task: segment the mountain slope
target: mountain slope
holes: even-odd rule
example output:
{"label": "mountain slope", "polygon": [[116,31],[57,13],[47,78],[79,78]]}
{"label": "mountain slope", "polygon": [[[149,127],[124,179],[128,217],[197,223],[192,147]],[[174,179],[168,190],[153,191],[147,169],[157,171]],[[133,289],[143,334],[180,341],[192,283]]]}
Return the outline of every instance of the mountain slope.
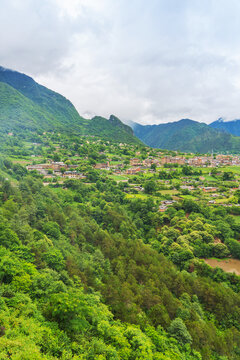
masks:
{"label": "mountain slope", "polygon": [[7,132],[12,131],[16,132],[29,130],[34,131],[38,130],[45,131],[57,131],[82,135],[94,135],[121,142],[134,143],[142,143],[139,139],[135,137],[130,127],[123,124],[120,120],[112,115],[109,120],[100,117],[96,117],[91,120],[85,119],[79,115],[72,103],[63,96],[37,83],[30,77],[21,73],[0,67],[0,132]]}
{"label": "mountain slope", "polygon": [[176,122],[164,124],[143,126],[135,123],[132,127],[135,135],[139,138],[146,144],[153,147],[172,150],[178,150],[188,152],[200,152],[202,153],[214,151],[239,151],[240,147],[240,138],[236,137],[236,138],[229,134],[212,128],[206,124],[197,122],[189,119],[183,119]]}
{"label": "mountain slope", "polygon": [[53,128],[56,123],[53,115],[44,110],[39,106],[16,90],[10,86],[0,81],[0,124],[1,130],[7,131],[23,129],[23,130],[27,129],[33,131],[42,128],[49,130]]}
{"label": "mountain slope", "polygon": [[[63,96],[55,92],[50,90],[43,86],[38,84],[30,77],[24,74],[14,71],[10,70],[0,67],[0,81],[7,84],[16,90],[26,98],[28,99],[39,108],[45,113],[47,118],[53,117],[51,118],[54,119],[54,125],[61,128],[63,126],[70,125],[74,125],[79,127],[84,120],[85,119],[81,118],[72,103]],[[11,103],[8,104],[11,106]]]}
{"label": "mountain slope", "polygon": [[224,121],[221,118],[208,125],[211,127],[220,130],[225,131],[231,134],[236,136],[240,136],[240,119],[238,119],[230,121]]}
{"label": "mountain slope", "polygon": [[108,121],[105,117],[96,116],[88,123],[87,128],[87,133],[92,134],[101,134],[102,137],[108,138],[113,136],[116,141],[128,143],[139,143],[140,145],[141,141],[136,137],[135,138],[133,131],[131,127],[122,123],[118,118],[113,115],[111,115]]}

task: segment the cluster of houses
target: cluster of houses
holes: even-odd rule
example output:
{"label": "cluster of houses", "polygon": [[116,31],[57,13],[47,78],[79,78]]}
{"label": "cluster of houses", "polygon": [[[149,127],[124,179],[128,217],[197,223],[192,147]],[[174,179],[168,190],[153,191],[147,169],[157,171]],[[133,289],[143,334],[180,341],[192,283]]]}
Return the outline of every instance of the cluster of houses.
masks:
{"label": "cluster of houses", "polygon": [[[153,163],[158,167],[168,164],[187,165],[197,167],[212,167],[236,165],[240,165],[240,156],[222,155],[217,155],[215,156],[197,156],[189,158],[182,156],[165,156],[158,158],[153,159],[149,158],[142,160],[138,158],[134,158],[130,159],[130,168],[126,169],[124,173],[130,175],[136,174],[150,168]],[[111,165],[109,160],[105,163],[99,163],[94,166],[95,169],[108,170],[114,170],[115,174],[119,174],[123,173],[122,169],[124,166],[123,164]]]}
{"label": "cluster of houses", "polygon": [[209,157],[205,156],[195,157],[188,159],[188,164],[194,166],[205,166],[214,167],[223,166],[240,165],[240,157],[238,156],[224,155],[218,154],[220,155],[212,156]]}
{"label": "cluster of houses", "polygon": [[96,169],[105,170],[113,170],[115,174],[120,174],[124,173],[130,175],[136,174],[145,170],[151,167],[151,166],[154,162],[158,167],[160,165],[158,159],[149,159],[141,160],[137,158],[132,158],[134,159],[130,159],[130,166],[132,166],[124,171],[123,170],[124,164],[112,164],[108,161],[105,163],[98,163],[94,165],[95,170]]}
{"label": "cluster of houses", "polygon": [[214,167],[223,166],[240,165],[240,157],[238,156],[224,155],[218,154],[220,155],[212,156],[214,155],[208,156],[198,156],[187,158],[183,156],[168,156],[162,157],[159,162],[163,165],[168,163],[170,164],[187,165],[197,167]]}
{"label": "cluster of houses", "polygon": [[165,164],[169,164],[186,165],[201,167],[212,167],[223,166],[240,165],[240,156],[222,155],[218,155],[214,156],[212,155],[210,156],[197,156],[188,158],[184,156],[164,156],[160,158],[154,159],[150,159],[142,160],[134,158],[130,160],[130,166],[137,167],[149,167],[153,164],[156,164],[157,166],[161,166]]}
{"label": "cluster of houses", "polygon": [[199,186],[195,187],[192,185],[182,185],[179,187],[183,190],[186,190],[191,191],[197,189],[199,189],[206,193],[213,193],[217,191],[218,189],[217,187],[207,186]]}
{"label": "cluster of houses", "polygon": [[31,171],[36,170],[39,174],[44,175],[44,178],[51,178],[57,176],[58,176],[65,178],[84,179],[86,176],[73,169],[79,165],[68,165],[63,162],[48,162],[48,163],[32,165],[27,165],[27,170]]}
{"label": "cluster of houses", "polygon": [[[166,164],[174,164],[207,167],[215,167],[223,165],[240,165],[240,156],[223,155],[209,156],[197,156],[189,158],[182,156],[172,156],[168,155],[153,159],[151,158],[144,159],[134,158],[130,159],[130,167],[126,169],[124,164],[120,163],[111,164],[110,160],[103,163],[98,163],[94,165],[94,169],[105,170],[111,170],[116,174],[122,174],[133,175],[144,171],[151,168],[154,163],[157,168]],[[58,176],[66,178],[84,179],[86,176],[74,169],[79,165],[70,165],[60,162],[49,161],[48,163],[32,165],[27,166],[28,171],[34,170],[48,178]],[[182,187],[184,189],[193,190],[192,188]],[[208,188],[203,190],[207,192]]]}

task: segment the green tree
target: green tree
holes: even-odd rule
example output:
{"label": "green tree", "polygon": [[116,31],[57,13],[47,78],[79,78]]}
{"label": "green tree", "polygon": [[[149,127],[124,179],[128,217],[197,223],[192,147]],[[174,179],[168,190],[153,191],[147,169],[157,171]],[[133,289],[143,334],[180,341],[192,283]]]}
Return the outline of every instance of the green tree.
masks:
{"label": "green tree", "polygon": [[56,222],[50,221],[43,225],[43,229],[44,233],[50,237],[50,238],[59,239],[59,238],[61,234],[59,225]]}
{"label": "green tree", "polygon": [[155,171],[156,171],[157,165],[154,163],[151,164],[151,169]]}
{"label": "green tree", "polygon": [[182,345],[187,344],[191,344],[192,340],[192,338],[187,329],[186,326],[181,318],[175,318],[171,323],[168,330],[171,335]]}
{"label": "green tree", "polygon": [[157,189],[157,185],[155,181],[153,180],[150,180],[146,181],[146,182],[144,186],[144,189],[145,193],[150,194],[154,194],[152,193],[156,192]]}

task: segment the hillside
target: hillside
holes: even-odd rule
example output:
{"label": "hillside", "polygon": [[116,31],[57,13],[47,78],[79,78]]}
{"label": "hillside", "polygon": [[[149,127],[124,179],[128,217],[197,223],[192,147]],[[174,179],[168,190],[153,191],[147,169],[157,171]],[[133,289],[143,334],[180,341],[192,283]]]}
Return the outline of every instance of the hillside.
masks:
{"label": "hillside", "polygon": [[99,116],[95,116],[87,125],[87,133],[90,134],[96,135],[101,134],[101,137],[107,138],[108,139],[113,137],[115,141],[117,141],[127,143],[133,143],[140,144],[141,142],[136,136],[135,138],[133,131],[131,127],[122,123],[118,118],[113,115],[111,115],[109,119],[109,120],[105,118]]}
{"label": "hillside", "polygon": [[[232,261],[240,266],[240,242],[239,208],[240,194],[236,188],[240,180],[240,166],[235,166],[234,172],[221,167],[210,176],[211,167],[202,168],[187,166],[164,167],[161,161],[166,155],[165,151],[126,144],[122,146],[90,137],[74,137],[72,141],[64,135],[48,132],[29,139],[21,144],[9,143],[8,157],[0,155],[0,210],[1,214],[0,239],[0,279],[1,283],[0,304],[0,359],[51,360],[226,360],[238,360],[240,351],[240,278],[233,273]],[[203,191],[203,187],[214,188],[221,201],[236,204],[225,207],[219,203],[209,204],[211,193]],[[138,160],[143,171],[132,174],[127,172],[131,166],[131,160]],[[232,271],[225,272],[219,268],[227,256]],[[206,261],[217,261],[218,268],[211,268]],[[26,151],[22,158],[18,151],[21,146]],[[95,166],[108,162],[108,169]],[[65,172],[58,171],[57,165],[64,166]],[[153,171],[151,159],[159,167]],[[111,117],[110,122],[118,122],[116,118]],[[79,178],[73,178],[71,174],[79,174]],[[186,182],[191,190],[186,190]]]}
{"label": "hillside", "polygon": [[141,143],[133,134],[131,128],[125,125],[118,119],[113,116],[108,120],[100,117],[96,117],[91,120],[85,119],[79,115],[72,103],[63,96],[37,83],[30,77],[21,73],[0,67],[0,104],[1,108],[0,121],[0,131],[5,133],[11,131],[17,132],[29,130],[30,131],[52,131],[54,130],[66,133],[70,133],[75,132],[76,134],[101,136],[110,140],[132,143]]}
{"label": "hillside", "polygon": [[[44,124],[39,123],[38,119],[33,120],[39,128],[47,125],[51,127],[54,126],[60,128],[66,128],[67,125],[73,125],[80,130],[82,124],[84,123],[84,119],[80,117],[77,111],[70,101],[61,95],[37,83],[30,77],[21,73],[0,67],[0,82],[7,84],[13,89],[16,90],[14,95],[17,99],[19,112],[27,114],[29,110],[29,100],[31,103],[32,107],[31,111],[41,111]],[[12,97],[5,99],[5,109],[7,110],[11,117],[15,115],[14,112]],[[20,117],[18,121],[24,122],[24,118]],[[24,101],[22,100],[27,98],[28,102]],[[4,94],[5,93],[1,93],[1,99]],[[16,121],[15,126],[19,125]],[[20,97],[16,96],[20,93]]]}
{"label": "hillside", "polygon": [[178,150],[188,152],[199,152],[203,153],[215,151],[216,152],[233,151],[231,152],[239,151],[240,147],[240,139],[229,134],[212,128],[206,124],[188,119],[182,119],[182,120],[175,122],[165,124],[153,125],[148,125],[132,124],[134,134],[146,144],[152,147],[173,150]]}
{"label": "hillside", "polygon": [[224,121],[224,120],[220,118],[209,125],[210,127],[227,132],[231,134],[236,136],[240,136],[240,120],[238,119],[230,121]]}
{"label": "hillside", "polygon": [[[71,104],[66,103],[66,112],[78,114],[70,123],[64,114],[60,117],[60,103],[52,104],[50,93],[47,106],[33,96],[28,96],[23,84],[23,92],[5,82],[0,82],[1,135],[0,158],[0,283],[0,359],[53,360],[238,360],[240,352],[240,277],[234,274],[231,263],[240,264],[240,226],[239,221],[240,205],[240,157],[220,156],[224,167],[212,168],[213,163],[219,162],[218,156],[179,156],[175,153],[142,146],[130,127],[125,125],[113,114],[109,118],[95,117],[91,120],[82,119]],[[239,139],[190,120],[183,120],[165,128],[165,137],[173,135],[181,140],[197,139],[197,134],[210,129],[210,133],[226,135],[233,143]],[[194,165],[194,160],[203,158],[205,162],[203,168]],[[226,258],[231,271],[226,273],[221,267]],[[208,265],[212,260],[217,262],[217,269]],[[8,136],[6,132],[14,129],[14,136]],[[114,138],[114,142],[101,140]],[[118,142],[126,142],[121,147]],[[177,157],[181,164],[175,162]]]}

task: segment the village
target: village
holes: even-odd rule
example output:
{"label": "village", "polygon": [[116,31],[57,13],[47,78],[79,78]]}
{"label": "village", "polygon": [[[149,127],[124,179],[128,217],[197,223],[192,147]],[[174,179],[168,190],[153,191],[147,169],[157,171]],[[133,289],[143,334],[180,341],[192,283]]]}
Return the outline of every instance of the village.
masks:
{"label": "village", "polygon": [[174,165],[179,166],[187,165],[195,167],[211,167],[209,168],[224,166],[236,166],[240,165],[240,156],[222,155],[218,155],[214,156],[197,156],[193,157],[175,156],[165,156],[158,158],[148,158],[144,160],[137,158],[130,158],[130,167],[124,170],[123,169],[124,165],[120,163],[120,164],[111,165],[111,160],[104,163],[99,163],[94,166],[95,169],[106,170],[113,170],[115,174],[124,174],[132,175],[137,173],[146,171],[147,169],[161,167],[170,164]]}
{"label": "village", "polygon": [[71,164],[71,166],[68,165],[63,162],[54,162],[53,161],[42,164],[29,165],[26,167],[28,171],[36,171],[40,174],[44,176],[45,179],[50,179],[57,176],[65,178],[79,179],[83,179],[87,177],[83,175],[83,174],[73,169],[78,167],[78,165],[75,165]]}

